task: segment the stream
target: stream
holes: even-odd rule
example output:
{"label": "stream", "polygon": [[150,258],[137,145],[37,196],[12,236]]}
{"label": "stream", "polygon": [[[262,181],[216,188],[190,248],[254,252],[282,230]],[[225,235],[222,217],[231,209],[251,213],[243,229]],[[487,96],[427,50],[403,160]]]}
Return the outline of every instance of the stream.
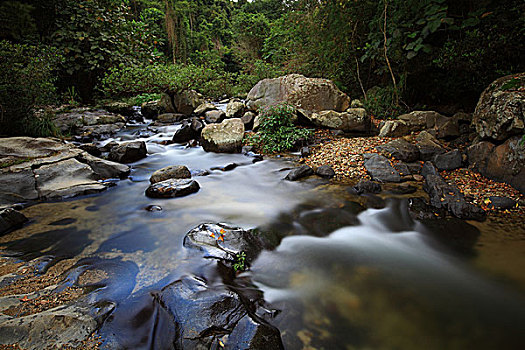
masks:
{"label": "stream", "polygon": [[[252,280],[268,304],[269,322],[280,330],[285,349],[520,349],[525,342],[525,283],[520,279],[525,273],[520,264],[515,267],[517,277],[494,272],[478,263],[477,242],[485,236],[485,226],[451,219],[425,223],[413,221],[408,214],[407,199],[388,199],[385,209],[365,209],[341,186],[328,185],[328,180],[312,179],[296,182],[282,180],[293,163],[285,159],[270,158],[257,162],[251,157],[240,154],[216,154],[176,144],[165,146],[161,141],[170,139],[177,126],[159,127],[156,133],[145,132],[147,124],[135,124],[116,136],[117,140],[137,139],[147,141],[149,157],[135,163],[130,177],[101,194],[61,201],[36,204],[22,211],[31,222],[18,231],[18,239],[2,245],[2,251],[25,261],[34,260],[42,273],[62,259],[77,258],[78,262],[66,274],[64,285],[72,285],[85,270],[102,270],[107,277],[85,297],[96,308],[114,308],[98,330],[106,348],[150,349],[169,348],[169,332],[148,307],[150,294],[187,275],[211,276],[207,261],[183,247],[183,239],[187,232],[201,223],[226,223],[246,229],[258,228],[271,235],[276,248],[262,252],[248,270],[237,277]],[[152,172],[170,165],[187,165],[201,189],[195,194],[175,199],[151,199],[144,195]],[[234,169],[226,171],[219,169],[231,163],[238,164]],[[158,206],[160,210],[144,210],[149,206]],[[460,234],[461,240],[448,238]]]}

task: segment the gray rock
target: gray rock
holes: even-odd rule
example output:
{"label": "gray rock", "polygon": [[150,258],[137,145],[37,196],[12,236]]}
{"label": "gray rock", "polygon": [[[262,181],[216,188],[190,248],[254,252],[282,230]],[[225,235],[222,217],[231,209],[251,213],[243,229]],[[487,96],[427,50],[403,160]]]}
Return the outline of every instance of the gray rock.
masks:
{"label": "gray rock", "polygon": [[293,169],[286,175],[285,180],[292,181],[296,181],[302,178],[313,175],[314,174],[314,170],[310,167],[307,165],[303,165],[301,166]]}
{"label": "gray rock", "polygon": [[439,154],[434,157],[433,161],[436,166],[438,170],[442,171],[443,170],[453,170],[462,167],[462,153],[458,150],[454,150],[443,154]]}
{"label": "gray rock", "polygon": [[245,128],[253,124],[254,119],[255,117],[255,113],[249,111],[245,113],[244,114],[241,118],[241,119],[245,125]]}
{"label": "gray rock", "polygon": [[421,171],[421,175],[426,178],[429,175],[439,175],[439,173],[435,166],[429,161],[428,161],[424,163],[424,164]]}
{"label": "gray rock", "polygon": [[101,149],[99,149],[96,145],[92,143],[87,143],[89,144],[82,144],[77,147],[85,151],[89,154],[96,157],[100,157],[102,153]]}
{"label": "gray rock", "polygon": [[122,179],[127,177],[130,173],[131,168],[126,165],[98,158],[86,153],[84,153],[77,157],[80,162],[88,164],[97,175],[99,179],[103,179],[118,178]]}
{"label": "gray rock", "polygon": [[373,180],[376,180],[382,182],[400,182],[401,178],[400,174],[395,170],[388,159],[383,156],[377,154],[364,161],[364,165],[369,174],[371,175]]}
{"label": "gray rock", "polygon": [[332,110],[326,110],[310,114],[308,117],[309,121],[313,124],[320,127],[335,129],[350,132],[364,132],[368,130],[370,122],[368,115],[365,109],[361,108],[351,108],[343,112],[339,112]]}
{"label": "gray rock", "polygon": [[385,155],[390,156],[405,162],[413,162],[419,159],[419,149],[414,145],[404,139],[401,138],[391,141],[384,145],[378,146],[376,148],[379,152]]}
{"label": "gray rock", "polygon": [[39,195],[36,189],[36,182],[32,168],[27,168],[11,172],[7,170],[0,172],[0,204],[4,204],[15,203],[38,199]]}
{"label": "gray rock", "polygon": [[226,118],[240,118],[244,115],[245,107],[244,103],[240,101],[236,100],[232,100],[227,104],[226,109]]}
{"label": "gray rock", "polygon": [[380,130],[379,137],[401,137],[410,134],[411,130],[410,126],[401,120],[389,120],[384,123]]}
{"label": "gray rock", "polygon": [[247,105],[250,110],[256,110],[262,107],[282,103],[287,103],[297,108],[301,108],[308,112],[319,112],[325,110],[334,110],[340,112],[345,111],[350,105],[350,98],[345,94],[340,91],[332,81],[326,79],[314,78],[307,78],[301,75],[296,74],[292,74],[273,79],[265,79],[257,83],[249,92],[247,98]]}
{"label": "gray rock", "polygon": [[29,220],[21,213],[14,209],[8,208],[0,210],[0,235],[3,235],[9,232],[22,226],[22,225]]}
{"label": "gray rock", "polygon": [[90,166],[79,162],[75,159],[69,159],[42,166],[34,170],[36,181],[36,186],[40,198],[46,199],[55,198],[64,198],[104,191],[108,187],[96,181],[97,176]]}
{"label": "gray rock", "polygon": [[369,193],[376,194],[380,193],[382,191],[382,187],[379,183],[366,180],[360,180],[353,188],[357,195],[358,194]]}
{"label": "gray rock", "polygon": [[176,112],[186,115],[191,115],[194,111],[194,110],[205,102],[203,96],[194,90],[187,90],[177,93],[172,96],[173,103]]}
{"label": "gray rock", "polygon": [[179,122],[186,118],[187,118],[187,116],[183,114],[177,113],[163,113],[157,117],[155,123],[156,125],[161,124],[171,124]]}
{"label": "gray rock", "polygon": [[436,129],[436,136],[441,139],[451,139],[459,137],[461,133],[460,132],[459,123],[457,119],[453,118],[448,118],[448,120],[441,125],[437,126]]}
{"label": "gray rock", "polygon": [[331,178],[335,176],[336,175],[335,172],[331,166],[327,165],[322,165],[315,170],[316,175],[326,178]]}
{"label": "gray rock", "polygon": [[191,178],[191,174],[189,170],[186,166],[180,165],[175,165],[171,166],[165,167],[154,172],[150,178],[150,183],[155,183],[163,181],[170,179],[186,179]]}
{"label": "gray rock", "polygon": [[421,160],[425,161],[433,159],[436,155],[445,153],[446,151],[445,149],[439,142],[436,138],[426,131],[423,131],[418,135],[416,145],[419,150]]}
{"label": "gray rock", "polygon": [[196,138],[197,136],[195,132],[192,127],[191,122],[185,120],[182,124],[180,128],[176,130],[172,139],[172,142],[177,143],[185,143],[190,141],[191,140]]}
{"label": "gray rock", "polygon": [[436,120],[440,120],[442,118],[447,118],[434,111],[413,111],[413,112],[399,116],[397,119],[403,121],[409,127],[411,131],[418,131],[426,129],[432,128],[436,125]]}
{"label": "gray rock", "polygon": [[10,138],[0,138],[0,160],[3,161],[8,158],[12,158],[28,160],[35,158],[40,158],[47,157],[70,150],[73,146],[67,144],[57,139],[24,137],[12,137]]}
{"label": "gray rock", "polygon": [[210,124],[213,123],[220,123],[226,116],[225,112],[221,110],[213,110],[205,112],[205,121]]}
{"label": "gray rock", "polygon": [[168,198],[181,197],[186,196],[199,191],[200,187],[196,181],[189,179],[170,179],[151,184],[146,190],[146,196],[153,198]]}
{"label": "gray rock", "polygon": [[151,101],[147,102],[144,102],[141,106],[141,114],[142,114],[144,118],[149,119],[155,120],[157,117],[159,115],[167,112],[165,108],[161,106],[159,101]]}
{"label": "gray rock", "polygon": [[196,137],[194,138],[199,138],[203,128],[204,128],[204,125],[199,119],[195,118],[193,119],[192,119],[190,124],[191,126],[191,128],[194,133]]}
{"label": "gray rock", "polygon": [[201,135],[201,143],[204,150],[208,152],[229,153],[236,153],[241,151],[242,147],[242,142],[244,135],[244,123],[238,118],[233,118],[231,119],[227,119],[219,124],[210,124],[203,128]]}
{"label": "gray rock", "polygon": [[103,108],[109,112],[112,113],[118,114],[129,117],[133,115],[135,112],[133,108],[133,105],[123,102],[112,102],[104,105]]}
{"label": "gray rock", "polygon": [[525,132],[525,91],[523,88],[525,85],[525,73],[506,76],[498,79],[489,85],[482,94],[475,110],[472,122],[476,129],[478,136],[483,139],[487,139],[503,141],[514,135],[523,135]]}
{"label": "gray rock", "polygon": [[112,161],[122,163],[131,163],[147,157],[147,150],[146,145],[144,141],[132,141],[130,142],[126,142],[112,148],[108,157]]}
{"label": "gray rock", "polygon": [[50,347],[77,346],[97,330],[97,322],[89,313],[89,309],[81,306],[69,306],[65,305],[36,314],[20,317],[7,320],[0,323],[0,344],[11,344],[18,343],[22,348],[31,349],[42,349]]}
{"label": "gray rock", "polygon": [[232,262],[236,261],[236,255],[242,252],[245,252],[248,265],[262,251],[263,246],[259,239],[251,232],[238,227],[231,226],[223,223],[205,223],[196,227],[187,233],[183,243],[185,247],[199,250],[203,252],[205,258],[210,258]]}
{"label": "gray rock", "polygon": [[217,109],[215,105],[211,103],[203,103],[197,107],[194,111],[194,114],[198,116],[204,115],[206,112],[215,110]]}

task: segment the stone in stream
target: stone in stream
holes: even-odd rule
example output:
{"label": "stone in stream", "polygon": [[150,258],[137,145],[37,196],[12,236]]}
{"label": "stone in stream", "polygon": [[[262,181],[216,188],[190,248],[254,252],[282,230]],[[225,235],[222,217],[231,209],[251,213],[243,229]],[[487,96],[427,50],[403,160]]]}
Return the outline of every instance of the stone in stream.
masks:
{"label": "stone in stream", "polygon": [[226,118],[240,118],[244,115],[245,107],[244,103],[238,100],[230,100],[226,107]]}
{"label": "stone in stream", "polygon": [[376,154],[374,154],[364,161],[364,165],[369,174],[372,176],[372,179],[382,182],[401,182],[401,177],[397,170],[395,170],[388,159],[383,156]]}
{"label": "stone in stream", "polygon": [[404,139],[400,138],[389,142],[387,144],[375,147],[377,150],[384,155],[391,156],[395,158],[404,162],[413,162],[419,159],[419,151],[417,147]]}
{"label": "stone in stream", "polygon": [[[210,286],[202,279],[192,276],[186,276],[165,287],[159,292],[154,294],[153,300],[161,309],[166,311],[170,317],[166,318],[166,322],[174,322],[170,328],[175,330],[173,342],[181,349],[277,349],[283,349],[280,333],[278,329],[268,324],[259,317],[252,317],[263,302],[259,300],[251,301],[251,298],[243,297],[232,289],[223,284]],[[224,346],[220,345],[219,341],[223,343]]]}
{"label": "stone in stream", "polygon": [[155,125],[164,124],[171,124],[182,121],[183,119],[187,118],[187,116],[183,114],[177,113],[165,113],[158,116],[155,121]]}
{"label": "stone in stream", "polygon": [[106,160],[92,156],[89,154],[80,154],[77,158],[80,162],[88,164],[98,176],[101,179],[118,178],[122,179],[127,177],[130,173],[131,168],[129,166],[122,164]]}
{"label": "stone in stream", "polygon": [[222,223],[212,224],[214,223],[205,223],[196,227],[187,233],[184,239],[184,247],[193,249],[197,249],[204,253],[204,257],[216,259],[224,261],[234,262],[238,253],[245,252],[248,265],[263,249],[263,244],[259,238],[250,231],[245,230],[241,228]]}
{"label": "stone in stream", "polygon": [[200,188],[199,184],[195,181],[190,179],[169,179],[163,181],[151,184],[146,190],[146,196],[153,198],[168,198],[181,197],[189,195],[198,192]]}
{"label": "stone in stream", "polygon": [[227,119],[219,124],[210,124],[205,127],[204,128],[201,133],[201,143],[204,150],[208,152],[227,153],[239,153],[242,149],[242,142],[244,135],[244,123],[238,118],[233,118],[231,119]]}
{"label": "stone in stream", "polygon": [[21,213],[14,209],[8,208],[0,210],[0,235],[3,235],[9,232],[22,226],[22,225],[29,220]]}
{"label": "stone in stream", "polygon": [[200,116],[205,114],[206,112],[210,111],[217,110],[216,106],[214,104],[210,103],[204,103],[200,105],[194,110],[194,114],[197,116]]}
{"label": "stone in stream", "polygon": [[366,180],[361,180],[353,187],[353,191],[357,194],[369,193],[376,194],[380,193],[382,190],[381,184],[374,182]]}
{"label": "stone in stream", "polygon": [[154,172],[150,178],[150,183],[154,184],[163,181],[170,179],[186,179],[191,178],[191,174],[189,170],[186,166],[180,165],[175,165],[171,166],[165,167]]}
{"label": "stone in stream", "polygon": [[336,175],[335,172],[331,166],[327,165],[322,165],[315,170],[316,175],[326,178],[331,178],[335,176]]}
{"label": "stone in stream", "polygon": [[221,110],[213,110],[205,112],[205,119],[206,123],[210,124],[213,123],[220,123],[226,116],[225,112]]}
{"label": "stone in stream", "polygon": [[439,171],[446,170],[452,170],[462,167],[462,155],[460,151],[456,149],[456,150],[451,151],[443,154],[439,154],[434,157],[433,162]]}
{"label": "stone in stream", "polygon": [[296,181],[302,178],[313,175],[314,171],[310,166],[306,165],[301,166],[293,169],[286,175],[285,180],[292,181]]}
{"label": "stone in stream", "polygon": [[124,163],[131,163],[142,159],[147,156],[147,150],[146,145],[144,141],[132,141],[130,142],[126,142],[112,148],[108,157],[108,159],[115,162]]}
{"label": "stone in stream", "polygon": [[187,121],[189,120],[184,120],[180,128],[176,130],[172,139],[172,142],[177,143],[184,143],[188,142],[196,137],[196,134],[192,127],[191,122]]}

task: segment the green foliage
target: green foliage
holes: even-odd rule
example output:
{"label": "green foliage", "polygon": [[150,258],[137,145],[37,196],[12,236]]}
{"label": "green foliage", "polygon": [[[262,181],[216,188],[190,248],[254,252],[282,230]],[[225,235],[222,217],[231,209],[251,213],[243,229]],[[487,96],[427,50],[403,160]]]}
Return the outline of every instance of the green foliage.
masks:
{"label": "green foliage", "polygon": [[52,103],[56,101],[56,90],[54,84],[56,77],[54,70],[61,59],[54,49],[42,46],[38,47],[34,46],[15,44],[5,41],[0,41],[0,82],[0,131],[6,135],[15,135],[26,134],[38,136],[45,136],[55,134],[49,116],[36,117],[34,111],[36,106]]}
{"label": "green foliage", "polygon": [[365,107],[367,111],[377,118],[386,119],[392,119],[396,117],[400,114],[407,111],[405,107],[401,105],[394,103],[394,89],[390,84],[386,88],[380,87],[375,87],[368,90],[367,95],[367,99],[363,102]]}
{"label": "green foliage", "polygon": [[233,266],[235,272],[244,271],[247,269],[246,258],[246,253],[243,251],[240,252],[235,254],[235,256]]}
{"label": "green foliage", "polygon": [[28,4],[22,3],[18,1],[5,1],[0,4],[0,38],[10,39],[8,40],[26,41],[31,40],[36,34],[36,25],[34,20],[31,15],[31,11],[33,11],[34,7]]}
{"label": "green foliage", "polygon": [[258,132],[250,137],[247,142],[257,147],[264,153],[274,153],[286,151],[292,149],[299,140],[307,140],[312,134],[311,130],[298,128],[294,126],[293,121],[295,117],[295,110],[292,106],[285,104],[276,104],[278,105],[269,106],[263,109],[259,115],[260,124]]}
{"label": "green foliage", "polygon": [[139,106],[146,102],[155,101],[160,99],[161,98],[161,94],[157,93],[143,93],[129,99],[129,103],[135,106]]}

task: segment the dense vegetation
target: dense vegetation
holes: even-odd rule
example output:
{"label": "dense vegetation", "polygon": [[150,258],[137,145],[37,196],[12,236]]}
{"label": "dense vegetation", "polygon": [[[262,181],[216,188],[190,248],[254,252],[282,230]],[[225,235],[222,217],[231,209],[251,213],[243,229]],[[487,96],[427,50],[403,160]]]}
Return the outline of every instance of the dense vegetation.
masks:
{"label": "dense vegetation", "polygon": [[8,0],[0,3],[0,49],[2,60],[0,67],[0,134],[36,133],[23,121],[30,117],[35,106],[76,100],[86,102],[104,98],[115,98],[193,88],[210,97],[242,95],[259,79],[293,72],[329,78],[353,98],[361,98],[372,113],[384,117],[392,116],[404,109],[427,106],[472,109],[483,88],[497,77],[525,70],[525,3],[521,0],[276,0],[231,1],[227,0]]}

